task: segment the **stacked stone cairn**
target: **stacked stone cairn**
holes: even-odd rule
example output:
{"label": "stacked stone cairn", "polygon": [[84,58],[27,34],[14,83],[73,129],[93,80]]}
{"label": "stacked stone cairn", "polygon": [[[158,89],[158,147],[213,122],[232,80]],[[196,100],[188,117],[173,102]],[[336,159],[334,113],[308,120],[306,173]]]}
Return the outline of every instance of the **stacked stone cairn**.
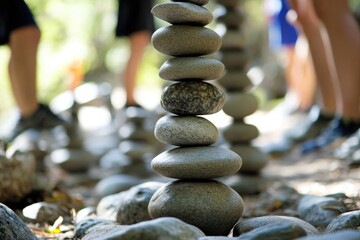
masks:
{"label": "stacked stone cairn", "polygon": [[218,13],[216,16],[217,22],[225,25],[226,30],[222,36],[222,43],[219,58],[224,64],[227,72],[217,81],[225,88],[227,99],[223,109],[225,113],[233,118],[232,123],[223,129],[223,133],[224,137],[230,146],[230,149],[240,155],[243,161],[243,165],[239,174],[224,182],[243,194],[256,194],[266,189],[266,180],[259,175],[260,170],[267,164],[267,157],[256,147],[251,145],[251,141],[258,137],[259,132],[256,126],[246,123],[244,119],[255,112],[258,108],[258,102],[256,96],[249,91],[253,85],[247,75],[247,68],[249,57],[244,36],[242,29],[244,24],[245,16],[243,9],[243,0],[216,0],[222,7],[217,9]]}
{"label": "stacked stone cairn", "polygon": [[235,191],[224,184],[213,179],[234,174],[240,169],[242,162],[240,156],[230,150],[216,146],[210,146],[219,139],[219,130],[206,118],[198,116],[212,114],[221,110],[225,101],[225,95],[223,91],[205,80],[216,80],[223,74],[224,66],[221,62],[204,56],[215,53],[221,47],[221,37],[212,30],[204,27],[212,21],[213,16],[203,5],[207,4],[210,0],[185,0],[181,1],[173,0],[174,1],[156,5],[152,11],[153,15],[173,25],[170,25],[159,29],[152,35],[152,42],[155,49],[162,53],[174,57],[167,60],[161,67],[159,75],[165,80],[174,81],[164,89],[161,98],[161,106],[170,114],[158,120],[155,127],[155,135],[158,140],[166,144],[177,146],[160,154],[153,159],[151,163],[152,168],[158,175],[179,180],[169,182],[157,191],[151,198],[148,208],[150,216],[154,218],[169,216],[178,218],[201,229],[207,235],[213,236],[220,235],[228,235],[231,230],[242,214],[244,206],[241,196]]}

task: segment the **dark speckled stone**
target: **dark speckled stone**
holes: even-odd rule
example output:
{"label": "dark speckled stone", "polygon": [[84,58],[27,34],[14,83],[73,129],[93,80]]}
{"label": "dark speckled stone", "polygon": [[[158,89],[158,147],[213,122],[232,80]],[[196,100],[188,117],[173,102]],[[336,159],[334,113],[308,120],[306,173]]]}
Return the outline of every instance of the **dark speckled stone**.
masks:
{"label": "dark speckled stone", "polygon": [[215,113],[221,110],[225,102],[225,96],[224,92],[215,86],[209,83],[203,82],[180,82],[167,86],[163,91],[161,98],[161,104],[164,109],[169,112],[179,115],[206,115]]}

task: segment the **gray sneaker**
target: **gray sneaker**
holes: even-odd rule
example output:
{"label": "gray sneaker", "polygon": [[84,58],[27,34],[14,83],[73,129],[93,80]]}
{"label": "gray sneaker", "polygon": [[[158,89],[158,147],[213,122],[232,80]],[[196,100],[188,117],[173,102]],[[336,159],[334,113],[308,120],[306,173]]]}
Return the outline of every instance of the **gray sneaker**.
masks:
{"label": "gray sneaker", "polygon": [[4,138],[5,146],[12,142],[15,138],[25,131],[29,129],[43,130],[50,129],[60,125],[65,125],[66,121],[57,115],[53,113],[47,105],[43,104],[39,104],[38,110],[30,116],[25,118],[20,117],[13,128]]}

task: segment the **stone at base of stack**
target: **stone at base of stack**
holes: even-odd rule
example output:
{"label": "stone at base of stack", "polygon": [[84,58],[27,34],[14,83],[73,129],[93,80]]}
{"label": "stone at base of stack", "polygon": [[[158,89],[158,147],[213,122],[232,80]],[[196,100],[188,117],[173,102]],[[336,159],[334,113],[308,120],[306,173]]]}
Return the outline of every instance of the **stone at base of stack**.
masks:
{"label": "stone at base of stack", "polygon": [[240,155],[243,161],[243,165],[239,173],[239,176],[236,182],[234,177],[224,180],[225,183],[230,183],[232,187],[242,194],[252,194],[262,192],[266,186],[266,181],[258,174],[267,163],[267,158],[258,148],[251,145],[251,141],[259,136],[259,130],[253,125],[246,123],[245,118],[255,112],[258,108],[258,100],[250,90],[252,83],[247,75],[247,66],[250,57],[246,47],[246,42],[243,35],[242,27],[245,19],[245,15],[243,11],[242,0],[216,0],[223,7],[218,10],[217,21],[225,26],[226,30],[222,37],[223,41],[220,53],[219,58],[224,64],[227,72],[219,79],[219,83],[223,86],[227,93],[227,100],[223,109],[225,113],[233,118],[232,123],[223,129],[223,134],[229,145],[231,150]]}
{"label": "stone at base of stack", "polygon": [[224,93],[214,85],[204,81],[217,79],[223,74],[224,66],[220,61],[201,56],[214,53],[220,48],[221,39],[213,30],[203,27],[212,21],[212,14],[203,5],[207,4],[209,0],[190,0],[176,1],[159,4],[154,7],[152,12],[155,16],[172,24],[156,31],[152,37],[153,46],[160,52],[175,57],[166,61],[160,69],[160,77],[176,82],[164,88],[161,99],[161,105],[167,111],[175,115],[165,116],[156,123],[155,130],[155,135],[158,140],[166,144],[176,145],[176,147],[160,154],[152,160],[151,164],[154,171],[162,176],[179,179],[168,183],[157,191],[151,199],[148,208],[151,217],[156,218],[169,216],[178,218],[199,228],[207,235],[228,235],[234,225],[242,215],[244,204],[239,194],[224,184],[212,179],[234,174],[241,168],[241,158],[234,152],[224,148],[212,146],[219,138],[219,131],[210,121],[197,115],[206,115],[216,113],[222,109],[225,99]]}

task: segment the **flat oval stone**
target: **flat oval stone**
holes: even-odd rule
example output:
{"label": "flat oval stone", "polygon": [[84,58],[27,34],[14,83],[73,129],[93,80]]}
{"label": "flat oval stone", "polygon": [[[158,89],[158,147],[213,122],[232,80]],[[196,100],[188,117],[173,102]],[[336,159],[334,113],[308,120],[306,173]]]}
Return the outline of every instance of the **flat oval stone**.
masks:
{"label": "flat oval stone", "polygon": [[218,10],[216,10],[214,14],[217,22],[223,23],[227,28],[236,28],[240,26],[241,26],[245,19],[245,15],[244,12],[237,9],[229,8],[218,8]]}
{"label": "flat oval stone", "polygon": [[240,172],[247,173],[256,173],[260,171],[267,164],[268,160],[266,155],[261,152],[258,148],[252,146],[246,145],[234,145],[230,146],[230,150],[231,150],[238,154],[242,158],[243,162],[242,169],[241,167]]}
{"label": "flat oval stone", "polygon": [[221,50],[228,50],[239,49],[243,49],[246,47],[244,34],[242,31],[232,30],[228,30],[220,37],[222,37],[222,41]]}
{"label": "flat oval stone", "polygon": [[229,71],[226,71],[226,72],[217,82],[229,91],[242,91],[247,89],[248,88],[253,86],[252,82],[246,74],[246,71],[240,70],[233,70]]}
{"label": "flat oval stone", "polygon": [[251,93],[243,93],[239,92],[237,93],[228,93],[226,103],[223,108],[224,113],[238,120],[238,119],[242,119],[247,116],[253,114],[258,108],[258,101],[256,97]]}
{"label": "flat oval stone", "polygon": [[129,175],[116,174],[118,175],[107,176],[109,177],[104,178],[97,183],[95,187],[94,191],[96,195],[102,198],[103,197],[121,192],[127,190],[136,185],[140,184],[140,180],[139,179]]}
{"label": "flat oval stone", "polygon": [[176,81],[192,80],[196,79],[203,80],[212,80],[220,78],[224,72],[225,67],[223,63],[217,60],[209,58],[201,57],[179,57],[177,58],[172,58],[168,60],[161,66],[160,70],[159,75],[162,79]]}
{"label": "flat oval stone", "polygon": [[153,15],[165,21],[175,25],[183,25],[200,26],[204,26],[210,23],[213,19],[213,15],[205,8],[200,6],[193,3],[181,2],[169,2],[165,3],[158,4],[150,11]]}
{"label": "flat oval stone", "polygon": [[220,48],[221,44],[221,39],[219,35],[214,31],[210,29],[202,27],[195,26],[179,25],[173,25],[160,28],[152,35],[152,43],[155,49],[164,54],[175,56],[195,56],[206,55],[211,54],[215,52]]}
{"label": "flat oval stone", "polygon": [[230,50],[232,51],[226,50],[222,50],[220,56],[219,60],[225,65],[225,67],[228,71],[232,70],[236,70],[243,69],[245,73],[249,60],[249,55],[247,51],[238,49],[240,50]]}
{"label": "flat oval stone", "polygon": [[164,116],[157,121],[154,132],[156,137],[159,141],[163,143],[168,144],[179,146],[193,146],[210,145],[216,142],[219,138],[219,132],[217,128],[213,123],[206,119],[201,117],[191,116]]}
{"label": "flat oval stone", "polygon": [[234,228],[234,236],[238,236],[242,234],[253,230],[260,227],[272,224],[285,223],[291,223],[296,224],[302,228],[306,231],[307,235],[315,235],[319,234],[319,232],[315,227],[308,223],[298,218],[285,216],[278,216],[274,215],[272,216],[265,216],[246,219],[239,221]]}
{"label": "flat oval stone", "polygon": [[285,240],[296,239],[303,236],[307,236],[307,234],[304,229],[297,224],[296,223],[288,222],[285,222],[281,223],[276,223],[263,226],[260,227],[241,235],[238,239],[255,240],[259,240],[263,239],[264,240],[268,239]]}
{"label": "flat oval stone", "polygon": [[223,133],[224,137],[228,142],[232,144],[237,143],[241,143],[248,142],[258,137],[259,135],[259,131],[256,126],[249,124],[248,124],[241,122],[236,122],[234,123],[229,125],[223,129]]}
{"label": "flat oval stone", "polygon": [[173,2],[190,2],[201,6],[204,5],[208,4],[209,0],[170,0]]}
{"label": "flat oval stone", "polygon": [[235,174],[235,175],[224,178],[221,179],[221,183],[222,182],[233,189],[237,192],[242,195],[250,195],[259,194],[266,191],[267,188],[269,184],[269,180],[259,175],[255,174],[256,175],[250,174]]}
{"label": "flat oval stone", "polygon": [[169,216],[177,218],[187,223],[195,226],[202,230],[206,235],[215,236],[220,235],[227,236],[230,231],[241,216],[244,208],[244,204],[242,198],[233,190],[220,182],[214,181],[192,181],[178,180],[167,184],[158,190],[151,198],[148,208],[150,216],[154,218]]}
{"label": "flat oval stone", "polygon": [[180,82],[167,86],[163,91],[161,98],[161,106],[167,111],[179,115],[206,115],[215,113],[221,110],[225,102],[225,96],[224,92],[215,86],[209,83],[203,82]]}
{"label": "flat oval stone", "polygon": [[205,179],[216,178],[235,174],[240,169],[242,162],[240,157],[235,153],[225,148],[212,146],[206,146],[202,147],[181,147],[172,149],[164,152],[155,157],[151,162],[151,166],[154,171],[160,175],[171,178],[182,179]]}

